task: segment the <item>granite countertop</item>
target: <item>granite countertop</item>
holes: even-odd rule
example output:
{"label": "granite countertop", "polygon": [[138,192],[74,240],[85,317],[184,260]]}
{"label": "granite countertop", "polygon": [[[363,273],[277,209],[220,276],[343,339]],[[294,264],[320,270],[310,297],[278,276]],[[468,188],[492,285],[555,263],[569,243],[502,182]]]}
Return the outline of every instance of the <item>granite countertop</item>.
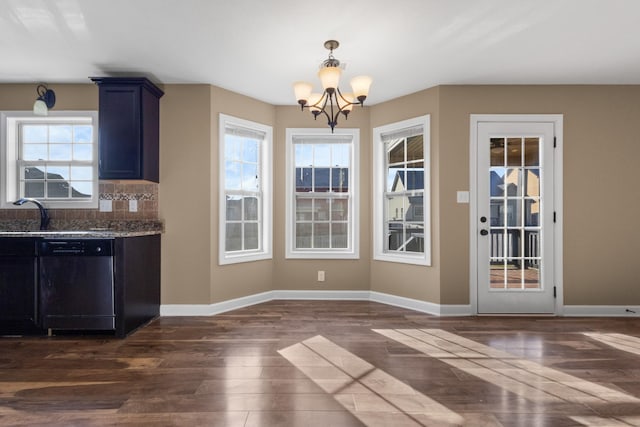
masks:
{"label": "granite countertop", "polygon": [[164,224],[158,220],[121,221],[111,220],[52,220],[48,230],[44,231],[39,230],[39,221],[25,220],[0,220],[0,237],[36,237],[59,238],[104,238],[133,237],[160,234],[164,231]]}

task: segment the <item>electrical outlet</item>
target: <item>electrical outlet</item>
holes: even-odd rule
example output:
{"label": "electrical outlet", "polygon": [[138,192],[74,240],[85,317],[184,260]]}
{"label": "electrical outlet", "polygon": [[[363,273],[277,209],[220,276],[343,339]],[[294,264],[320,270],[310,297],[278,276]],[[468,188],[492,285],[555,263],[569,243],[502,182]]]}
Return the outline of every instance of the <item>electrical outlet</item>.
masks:
{"label": "electrical outlet", "polygon": [[102,212],[112,212],[112,200],[99,200],[99,211]]}
{"label": "electrical outlet", "polygon": [[137,212],[138,208],[138,202],[136,199],[133,199],[129,200],[129,211],[132,212]]}
{"label": "electrical outlet", "polygon": [[317,281],[322,282],[326,281],[325,280],[325,271],[321,270],[320,269],[317,273]]}

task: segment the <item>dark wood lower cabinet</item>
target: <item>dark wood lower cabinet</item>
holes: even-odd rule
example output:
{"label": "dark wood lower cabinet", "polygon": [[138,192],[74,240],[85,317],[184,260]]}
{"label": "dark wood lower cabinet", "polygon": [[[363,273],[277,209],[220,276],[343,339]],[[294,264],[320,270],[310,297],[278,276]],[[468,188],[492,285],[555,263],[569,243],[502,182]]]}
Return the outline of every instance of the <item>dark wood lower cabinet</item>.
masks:
{"label": "dark wood lower cabinet", "polygon": [[115,271],[116,336],[123,337],[158,316],[160,304],[160,258],[161,252],[160,235],[151,235],[138,237],[116,238],[115,245],[114,267]]}
{"label": "dark wood lower cabinet", "polygon": [[36,239],[27,238],[23,239],[7,238],[0,238],[0,335],[27,333],[33,334],[39,332],[38,319],[37,290],[37,274]]}
{"label": "dark wood lower cabinet", "polygon": [[[161,235],[155,235],[115,238],[113,258],[113,292],[115,307],[115,336],[122,338],[159,316],[160,306],[160,275]],[[0,238],[0,335],[30,335],[47,333],[47,328],[39,309],[38,277],[39,273],[38,242],[42,239],[21,237]],[[81,333],[86,331],[76,330]],[[65,332],[77,332],[72,330]]]}

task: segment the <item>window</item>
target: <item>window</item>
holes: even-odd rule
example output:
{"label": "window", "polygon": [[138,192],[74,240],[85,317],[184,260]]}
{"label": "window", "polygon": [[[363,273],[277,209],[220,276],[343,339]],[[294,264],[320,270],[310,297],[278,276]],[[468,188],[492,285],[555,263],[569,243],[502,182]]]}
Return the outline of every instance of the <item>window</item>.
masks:
{"label": "window", "polygon": [[271,258],[272,233],[271,216],[272,206],[271,197],[272,175],[272,127],[220,114],[219,129],[220,135],[219,168],[220,172],[219,211],[220,220],[219,233],[219,265],[252,261]]}
{"label": "window", "polygon": [[52,112],[46,117],[35,116],[30,112],[1,112],[2,132],[2,164],[6,166],[2,176],[2,208],[13,208],[12,202],[22,197],[37,198],[50,208],[98,208],[97,134],[97,112]]}
{"label": "window", "polygon": [[287,164],[286,175],[287,204],[286,251],[287,258],[358,258],[358,234],[355,224],[358,217],[358,183],[359,129],[335,129],[333,135],[324,129],[287,129],[286,135],[287,147],[286,160]]}
{"label": "window", "polygon": [[430,186],[429,151],[430,119],[428,115],[374,129],[374,219],[374,259],[422,265],[430,265]]}

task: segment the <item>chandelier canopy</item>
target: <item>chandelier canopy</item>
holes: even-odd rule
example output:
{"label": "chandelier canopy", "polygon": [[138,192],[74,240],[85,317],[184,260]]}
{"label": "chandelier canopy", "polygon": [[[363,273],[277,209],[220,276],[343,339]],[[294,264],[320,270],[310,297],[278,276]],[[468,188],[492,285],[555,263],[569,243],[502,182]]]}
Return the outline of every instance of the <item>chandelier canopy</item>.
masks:
{"label": "chandelier canopy", "polygon": [[303,81],[294,82],[294,90],[296,99],[302,110],[307,107],[315,118],[322,114],[326,117],[332,133],[342,112],[346,120],[354,105],[358,104],[362,106],[368,94],[372,79],[368,76],[357,76],[351,79],[352,92],[342,93],[338,87],[342,69],[340,65],[340,61],[333,56],[333,50],[338,48],[339,42],[335,40],[329,40],[324,43],[324,47],[330,51],[328,59],[322,62],[318,73],[323,89],[323,93],[313,93],[313,84]]}

